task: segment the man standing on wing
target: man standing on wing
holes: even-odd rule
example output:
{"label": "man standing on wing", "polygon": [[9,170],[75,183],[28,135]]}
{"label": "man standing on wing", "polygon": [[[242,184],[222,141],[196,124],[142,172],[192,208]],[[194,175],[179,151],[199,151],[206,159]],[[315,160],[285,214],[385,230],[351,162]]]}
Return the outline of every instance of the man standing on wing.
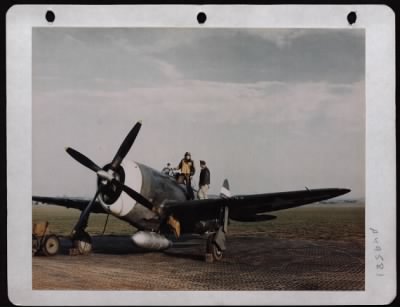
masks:
{"label": "man standing on wing", "polygon": [[186,152],[183,159],[181,160],[177,169],[181,170],[181,175],[184,176],[184,180],[187,188],[188,196],[189,194],[189,199],[194,199],[194,193],[191,184],[191,179],[195,172],[194,162],[191,158],[191,154],[188,152]]}
{"label": "man standing on wing", "polygon": [[210,183],[210,172],[207,166],[206,167],[206,162],[202,160],[200,160],[200,165],[201,169],[199,181],[199,185],[198,198],[201,199],[208,199],[208,195],[207,195]]}

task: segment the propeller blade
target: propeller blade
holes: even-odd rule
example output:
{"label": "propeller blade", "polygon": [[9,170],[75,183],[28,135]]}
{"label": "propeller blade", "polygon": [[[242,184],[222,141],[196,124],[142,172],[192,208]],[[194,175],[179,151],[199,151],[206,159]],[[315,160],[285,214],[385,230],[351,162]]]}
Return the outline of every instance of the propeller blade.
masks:
{"label": "propeller blade", "polygon": [[116,170],[129,151],[133,144],[138,134],[141,127],[141,121],[138,121],[128,134],[122,143],[111,163],[111,169]]}
{"label": "propeller blade", "polygon": [[66,150],[67,153],[77,161],[88,168],[96,172],[100,170],[101,170],[101,168],[91,160],[87,157],[79,152],[73,149],[74,148],[67,147]]}
{"label": "propeller blade", "polygon": [[82,212],[80,216],[78,221],[74,227],[71,235],[73,236],[81,230],[85,228],[87,223],[91,208],[94,205],[97,198],[101,191],[102,187],[100,186],[97,190],[93,198]]}
{"label": "propeller blade", "polygon": [[153,204],[139,193],[115,179],[114,180],[113,178],[112,183],[119,187],[125,192],[132,198],[150,210],[152,210],[153,206]]}

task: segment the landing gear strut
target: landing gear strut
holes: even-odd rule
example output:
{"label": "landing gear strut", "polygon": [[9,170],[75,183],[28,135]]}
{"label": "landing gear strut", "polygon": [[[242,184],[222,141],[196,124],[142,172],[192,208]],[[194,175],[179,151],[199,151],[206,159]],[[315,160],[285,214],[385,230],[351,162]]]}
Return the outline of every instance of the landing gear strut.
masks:
{"label": "landing gear strut", "polygon": [[222,208],[220,218],[220,225],[224,225],[219,227],[218,231],[209,235],[207,239],[206,250],[205,260],[208,262],[220,261],[223,257],[223,253],[226,249],[226,245],[225,245],[228,222],[229,215],[228,208],[227,206]]}
{"label": "landing gear strut", "polygon": [[212,233],[214,234],[209,235],[207,239],[206,252],[206,256],[205,258],[206,262],[210,262],[219,261],[222,259],[223,255],[223,251],[221,248],[216,242],[217,233]]}

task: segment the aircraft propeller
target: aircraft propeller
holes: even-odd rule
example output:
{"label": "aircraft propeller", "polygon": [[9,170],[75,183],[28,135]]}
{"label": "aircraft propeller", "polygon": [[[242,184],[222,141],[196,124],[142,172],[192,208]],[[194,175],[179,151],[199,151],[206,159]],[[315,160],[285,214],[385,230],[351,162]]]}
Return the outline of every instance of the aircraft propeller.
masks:
{"label": "aircraft propeller", "polygon": [[128,134],[120,146],[118,150],[111,163],[111,168],[115,171],[119,166],[129,151],[135,140],[138,134],[141,127],[141,121],[138,121]]}
{"label": "aircraft propeller", "polygon": [[88,168],[94,171],[95,173],[103,169],[91,160],[87,157],[74,149],[69,147],[67,147],[66,150],[67,153],[71,156],[77,161]]}
{"label": "aircraft propeller", "polygon": [[81,153],[70,147],[66,148],[66,152],[78,162],[96,173],[100,179],[98,187],[93,198],[82,212],[78,221],[72,231],[72,235],[74,235],[85,227],[92,207],[95,203],[96,199],[106,186],[111,184],[122,190],[139,203],[151,210],[153,206],[151,202],[149,201],[139,193],[116,179],[116,173],[122,162],[132,146],[138,134],[141,127],[141,123],[139,120],[128,134],[120,146],[111,163],[107,165],[109,168],[104,167],[102,168],[90,159]]}

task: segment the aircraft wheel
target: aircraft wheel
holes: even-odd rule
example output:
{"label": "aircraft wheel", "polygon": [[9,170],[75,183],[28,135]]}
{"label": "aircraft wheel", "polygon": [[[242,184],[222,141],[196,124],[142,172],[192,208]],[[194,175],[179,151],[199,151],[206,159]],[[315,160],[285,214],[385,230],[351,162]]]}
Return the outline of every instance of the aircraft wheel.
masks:
{"label": "aircraft wheel", "polygon": [[221,260],[223,256],[223,252],[217,245],[214,241],[215,235],[215,234],[208,236],[207,245],[207,254],[211,255],[214,262],[215,261],[219,261]]}
{"label": "aircraft wheel", "polygon": [[73,243],[74,246],[77,250],[78,248],[79,253],[82,254],[86,255],[91,253],[92,249],[92,242],[91,238],[89,234],[85,232],[83,232],[79,237],[79,238],[74,240]]}
{"label": "aircraft wheel", "polygon": [[41,250],[45,256],[53,256],[57,254],[58,252],[60,247],[60,243],[58,237],[55,235],[50,235],[45,237],[44,243],[41,249]]}

